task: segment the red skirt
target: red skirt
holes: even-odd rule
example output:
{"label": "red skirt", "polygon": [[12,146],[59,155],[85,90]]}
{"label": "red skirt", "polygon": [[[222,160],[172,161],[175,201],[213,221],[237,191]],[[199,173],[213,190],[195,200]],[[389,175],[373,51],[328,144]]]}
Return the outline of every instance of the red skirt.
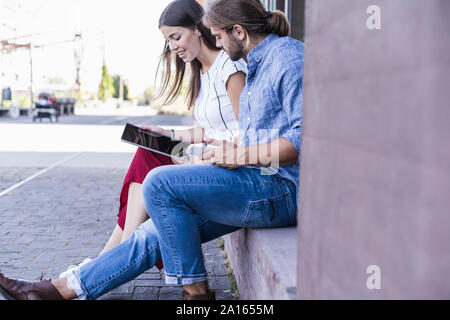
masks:
{"label": "red skirt", "polygon": [[[125,225],[127,208],[129,185],[133,182],[142,184],[149,171],[157,167],[164,165],[171,165],[173,164],[170,157],[159,154],[142,148],[138,148],[127,173],[122,188],[120,198],[120,204],[117,223],[123,231]],[[162,269],[162,262],[159,262],[155,265],[160,269]]]}

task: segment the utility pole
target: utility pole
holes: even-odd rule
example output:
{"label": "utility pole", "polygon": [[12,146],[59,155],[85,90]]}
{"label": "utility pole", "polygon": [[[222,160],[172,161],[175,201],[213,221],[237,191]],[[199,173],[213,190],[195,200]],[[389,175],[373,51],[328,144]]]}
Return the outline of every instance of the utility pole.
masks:
{"label": "utility pole", "polygon": [[76,33],[74,39],[74,52],[76,68],[75,90],[76,92],[77,98],[81,98],[81,82],[80,75],[81,65],[81,61],[83,53],[82,40],[82,34],[80,33]]}
{"label": "utility pole", "polygon": [[30,84],[29,88],[30,94],[30,113],[33,106],[34,97],[33,90],[33,48],[32,50],[33,46],[30,42],[29,45],[29,50],[30,68]]}
{"label": "utility pole", "polygon": [[124,97],[124,81],[122,75],[120,75],[119,82],[119,97],[120,101],[123,101]]}
{"label": "utility pole", "polygon": [[[82,39],[81,32],[76,32],[74,38],[55,42],[54,43],[36,44],[34,38],[36,36],[49,33],[50,32],[41,32],[35,33],[29,32],[22,35],[17,35],[17,28],[18,22],[23,15],[17,16],[20,13],[25,9],[23,5],[15,0],[0,0],[0,18],[0,32],[3,36],[5,29],[11,29],[7,38],[0,38],[0,50],[1,58],[5,57],[14,52],[21,49],[29,49],[29,60],[30,72],[29,77],[30,81],[29,86],[30,104],[31,102],[30,108],[33,108],[34,96],[33,52],[33,48],[38,48],[72,42],[74,43],[76,71],[75,88],[79,93],[81,86],[80,76],[82,49]],[[0,80],[3,80],[8,71],[0,70]],[[32,13],[36,16],[36,12],[32,12],[29,10],[28,14]],[[20,39],[27,39],[28,38],[32,39],[18,41]],[[3,81],[0,81],[0,85],[3,85]]]}
{"label": "utility pole", "polygon": [[[81,34],[76,34],[73,39],[65,40],[52,43],[43,44],[39,45],[33,45],[31,41],[25,44],[18,44],[10,41],[10,39],[5,40],[1,40],[2,47],[2,51],[0,53],[4,53],[8,54],[20,49],[29,49],[30,80],[29,91],[31,102],[30,108],[32,108],[34,99],[33,86],[33,48],[40,48],[48,46],[66,43],[71,42],[76,42],[81,38]],[[76,55],[76,89],[80,91],[80,86],[81,82],[80,79],[81,55]]]}

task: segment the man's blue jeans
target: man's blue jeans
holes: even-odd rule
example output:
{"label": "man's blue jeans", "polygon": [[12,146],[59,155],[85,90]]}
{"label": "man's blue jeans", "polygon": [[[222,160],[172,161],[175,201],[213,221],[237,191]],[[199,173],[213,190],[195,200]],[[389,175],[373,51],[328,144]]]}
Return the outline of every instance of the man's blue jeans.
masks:
{"label": "man's blue jeans", "polygon": [[296,223],[297,208],[296,201],[296,189],[293,183],[276,175],[261,175],[260,170],[247,167],[241,167],[235,170],[229,170],[210,165],[180,165],[178,166],[163,166],[156,168],[149,173],[143,183],[143,191],[145,207],[156,227],[164,268],[166,283],[181,285],[191,284],[207,280],[207,275],[203,260],[201,245],[202,239],[201,232],[196,221],[196,217],[201,217],[225,226],[262,228],[290,226]]}
{"label": "man's blue jeans", "polygon": [[[94,299],[135,278],[163,259],[167,283],[186,284],[207,280],[200,244],[245,227],[276,227],[294,225],[296,221],[296,193],[294,184],[278,176],[262,176],[259,170],[248,168],[240,168],[236,170],[226,170],[214,166],[198,165],[183,166],[164,166],[153,169],[144,182],[144,198],[147,211],[152,218],[143,223],[132,235],[129,239],[114,247],[88,263],[72,270],[66,278],[80,299]],[[158,232],[155,223],[162,230],[163,236]],[[165,168],[172,168],[175,170],[160,170]]]}

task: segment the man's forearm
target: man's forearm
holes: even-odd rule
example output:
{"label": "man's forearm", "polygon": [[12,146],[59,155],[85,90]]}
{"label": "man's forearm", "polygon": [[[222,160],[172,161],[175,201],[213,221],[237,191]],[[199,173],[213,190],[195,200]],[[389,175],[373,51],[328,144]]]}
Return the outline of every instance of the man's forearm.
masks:
{"label": "man's forearm", "polygon": [[239,147],[237,154],[239,163],[245,163],[245,165],[266,167],[275,166],[288,166],[296,163],[299,155],[292,143],[288,140],[284,138],[279,139],[265,144],[263,144]]}

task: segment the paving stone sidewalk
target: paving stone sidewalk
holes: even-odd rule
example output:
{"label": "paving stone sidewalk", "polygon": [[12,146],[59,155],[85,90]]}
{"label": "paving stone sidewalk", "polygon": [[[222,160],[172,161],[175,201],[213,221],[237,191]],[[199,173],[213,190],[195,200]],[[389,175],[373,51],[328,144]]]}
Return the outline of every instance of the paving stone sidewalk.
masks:
{"label": "paving stone sidewalk", "polygon": [[[79,263],[88,257],[94,257],[100,252],[115,226],[120,190],[125,173],[122,169],[56,167],[17,189],[0,198],[0,271],[8,276],[31,280],[46,278],[54,279],[71,264]],[[161,271],[154,267],[133,280],[105,295],[100,299],[171,299],[178,300],[182,298],[182,287],[166,285]],[[220,240],[215,240],[203,245],[205,259],[211,288],[217,290],[217,299],[231,300],[238,298],[230,291],[231,283],[224,260],[223,250],[220,246]],[[0,169],[0,192],[5,189],[39,171],[39,168],[4,168]]]}

